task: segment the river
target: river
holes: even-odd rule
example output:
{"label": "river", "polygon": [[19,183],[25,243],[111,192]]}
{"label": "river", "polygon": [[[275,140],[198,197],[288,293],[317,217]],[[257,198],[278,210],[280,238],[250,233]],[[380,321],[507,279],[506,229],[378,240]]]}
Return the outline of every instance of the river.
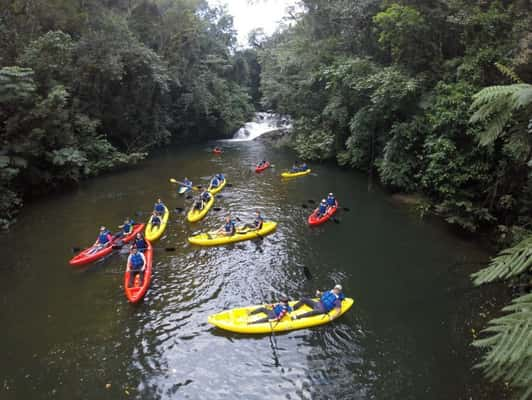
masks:
{"label": "river", "polygon": [[[500,399],[502,395],[471,368],[479,356],[471,347],[471,320],[486,301],[487,292],[470,289],[468,274],[472,270],[456,263],[474,262],[486,256],[476,246],[451,235],[446,229],[424,221],[394,203],[378,189],[368,192],[367,177],[329,164],[313,165],[313,175],[286,181],[279,179],[281,170],[290,166],[294,154],[255,141],[224,143],[222,156],[213,155],[207,146],[168,148],[135,167],[85,182],[77,190],[47,197],[25,207],[12,231],[0,236],[3,251],[0,286],[2,300],[0,353],[1,399],[267,399]],[[186,222],[182,213],[173,213],[165,236],[155,245],[153,282],[144,302],[136,306],[127,303],[123,290],[123,273],[126,256],[118,253],[85,269],[68,266],[73,247],[82,247],[94,241],[99,225],[116,226],[127,216],[149,211],[158,195],[172,208],[185,206],[187,200],[177,194],[167,178],[188,176],[196,183],[206,183],[209,175],[222,170],[234,187],[225,188],[215,205],[223,210],[209,213],[205,221],[192,225]],[[321,327],[268,336],[242,336],[217,330],[207,323],[207,316],[223,309],[272,301],[282,292],[293,298],[331,287],[336,282],[343,284],[346,294],[355,299],[354,307],[342,318]],[[221,225],[226,209],[242,219],[251,219],[255,208],[279,223],[277,232],[261,240],[214,248],[196,248],[185,241],[191,233]],[[305,224],[310,200],[318,200],[332,190],[342,204],[351,210],[338,213],[339,223],[330,222],[313,230]],[[276,166],[258,175],[252,170],[255,161],[269,158]]]}

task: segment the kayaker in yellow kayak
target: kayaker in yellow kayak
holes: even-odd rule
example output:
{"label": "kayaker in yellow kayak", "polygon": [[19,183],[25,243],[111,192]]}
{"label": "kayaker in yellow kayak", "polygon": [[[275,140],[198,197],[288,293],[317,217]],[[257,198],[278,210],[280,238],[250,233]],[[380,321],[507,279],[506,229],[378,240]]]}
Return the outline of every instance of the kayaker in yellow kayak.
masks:
{"label": "kayaker in yellow kayak", "polygon": [[193,204],[192,208],[190,209],[203,210],[205,203],[209,201],[210,200],[212,195],[207,191],[209,190],[205,190],[200,193],[200,194],[198,198]]}
{"label": "kayaker in yellow kayak", "polygon": [[308,168],[307,164],[305,162],[301,162],[301,163],[297,160],[295,160],[292,167],[291,166],[290,172],[294,173],[306,171]]}
{"label": "kayaker in yellow kayak", "polygon": [[165,212],[165,206],[161,199],[159,198],[158,197],[157,201],[154,206],[154,211],[157,212],[158,215],[163,215]]}
{"label": "kayaker in yellow kayak", "polygon": [[279,298],[279,303],[275,304],[271,304],[267,306],[259,307],[249,312],[249,315],[253,315],[263,313],[267,315],[267,317],[261,318],[247,323],[249,324],[264,323],[272,320],[275,321],[279,321],[292,310],[288,303],[289,299],[285,296],[281,295]]}
{"label": "kayaker in yellow kayak", "polygon": [[244,229],[247,228],[250,230],[258,230],[262,229],[263,224],[264,220],[262,216],[261,215],[260,211],[257,210],[255,213],[255,218],[253,222],[252,223],[248,223],[243,226]]}
{"label": "kayaker in yellow kayak", "polygon": [[295,311],[304,305],[306,305],[312,309],[312,311],[297,315],[293,315],[292,318],[294,320],[321,314],[327,314],[333,309],[337,312],[330,316],[331,321],[341,314],[341,304],[345,296],[342,292],[342,285],[336,284],[333,289],[330,290],[323,293],[319,290],[316,291],[316,297],[320,297],[320,300],[316,302],[315,300],[308,298],[303,298],[293,306],[293,310]]}
{"label": "kayaker in yellow kayak", "polygon": [[220,185],[224,180],[225,179],[223,174],[219,173],[212,178],[212,179],[210,183],[210,188],[213,189],[214,189],[220,186]]}
{"label": "kayaker in yellow kayak", "polygon": [[[160,215],[155,209],[152,214],[151,223],[152,227],[159,227],[161,224],[161,220]],[[164,214],[164,211],[163,212]]]}
{"label": "kayaker in yellow kayak", "polygon": [[218,234],[226,236],[232,236],[235,234],[236,230],[235,224],[232,220],[230,214],[227,214],[225,218],[225,222],[223,226],[215,232]]}

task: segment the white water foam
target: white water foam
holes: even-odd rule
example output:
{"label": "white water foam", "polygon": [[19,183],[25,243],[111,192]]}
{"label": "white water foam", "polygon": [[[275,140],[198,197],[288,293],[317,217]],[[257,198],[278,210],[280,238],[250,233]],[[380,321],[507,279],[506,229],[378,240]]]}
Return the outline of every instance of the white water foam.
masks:
{"label": "white water foam", "polygon": [[250,141],[255,139],[263,134],[281,129],[290,129],[291,125],[288,119],[282,118],[275,114],[263,112],[260,112],[255,114],[253,121],[247,123],[235,133],[232,139],[222,140],[227,142],[246,141]]}

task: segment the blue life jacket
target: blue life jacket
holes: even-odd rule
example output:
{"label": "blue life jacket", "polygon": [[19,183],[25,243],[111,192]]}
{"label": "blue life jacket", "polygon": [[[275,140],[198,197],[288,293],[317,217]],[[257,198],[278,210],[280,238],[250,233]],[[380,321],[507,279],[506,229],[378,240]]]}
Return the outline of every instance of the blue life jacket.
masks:
{"label": "blue life jacket", "polygon": [[98,237],[98,242],[103,245],[107,244],[109,241],[108,235],[111,233],[109,231],[105,231],[101,233],[100,233]]}
{"label": "blue life jacket", "polygon": [[144,263],[142,257],[140,253],[135,253],[134,255],[133,253],[130,259],[131,269],[136,270],[141,269]]}
{"label": "blue life jacket", "polygon": [[302,172],[307,170],[308,168],[308,166],[304,163],[305,164],[301,164],[299,168]]}
{"label": "blue life jacket", "polygon": [[182,182],[186,185],[184,186],[192,186],[192,181],[191,181],[187,179]]}
{"label": "blue life jacket", "polygon": [[275,305],[273,309],[274,312],[276,316],[282,315],[280,314],[285,311],[287,312],[291,312],[292,310],[292,309],[289,305],[285,305],[278,303],[280,304]]}
{"label": "blue life jacket", "polygon": [[343,293],[337,296],[332,290],[330,290],[323,294],[320,300],[321,304],[322,303],[325,310],[327,312],[331,311],[335,306],[336,299],[342,301],[345,297]]}
{"label": "blue life jacket", "polygon": [[221,181],[223,181],[225,178],[223,174],[221,173],[218,174],[214,176],[219,179]]}
{"label": "blue life jacket", "polygon": [[331,206],[335,206],[336,202],[335,198],[332,196],[328,196],[326,200],[327,200],[327,205]]}
{"label": "blue life jacket", "polygon": [[256,228],[260,228],[263,222],[263,218],[260,216],[254,220],[254,224]]}
{"label": "blue life jacket", "polygon": [[147,245],[146,241],[142,238],[140,239],[136,239],[135,241],[135,245],[139,251],[143,251],[143,250],[147,249]]}
{"label": "blue life jacket", "polygon": [[154,208],[156,212],[161,213],[161,214],[165,212],[165,208],[163,203],[156,203]]}
{"label": "blue life jacket", "polygon": [[153,216],[152,214],[151,220],[151,224],[154,225],[160,225],[161,221],[161,218],[158,216]]}
{"label": "blue life jacket", "polygon": [[209,192],[205,191],[207,192],[203,192],[202,196],[202,200],[206,202],[210,200],[211,196]]}
{"label": "blue life jacket", "polygon": [[319,213],[321,214],[325,214],[325,213],[327,209],[327,205],[325,204],[320,203],[319,209]]}
{"label": "blue life jacket", "polygon": [[227,233],[233,232],[235,228],[235,225],[233,221],[229,221],[231,222],[226,223],[224,228]]}
{"label": "blue life jacket", "polygon": [[124,224],[122,229],[125,234],[127,234],[131,233],[133,225],[131,221],[130,223]]}
{"label": "blue life jacket", "polygon": [[218,179],[216,177],[212,179],[211,183],[211,187],[218,187],[220,183]]}

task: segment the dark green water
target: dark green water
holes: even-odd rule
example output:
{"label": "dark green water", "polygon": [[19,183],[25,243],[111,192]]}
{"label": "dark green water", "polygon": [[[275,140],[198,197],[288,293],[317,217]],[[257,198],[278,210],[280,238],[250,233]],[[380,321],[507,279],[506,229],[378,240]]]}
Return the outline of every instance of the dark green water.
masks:
{"label": "dark green water", "polygon": [[[292,154],[253,142],[227,144],[223,156],[214,156],[204,148],[172,149],[132,169],[85,182],[77,191],[49,197],[26,207],[12,231],[0,237],[3,254],[0,283],[2,339],[0,343],[0,399],[223,399],[227,398],[256,399],[437,399],[502,398],[475,372],[470,371],[478,355],[470,348],[470,318],[478,313],[481,292],[469,289],[468,270],[455,264],[484,257],[479,250],[397,207],[379,190],[368,192],[364,176],[329,165],[313,165],[314,175],[283,182],[278,174],[292,162]],[[88,268],[75,269],[68,265],[73,246],[83,246],[93,242],[99,225],[116,226],[128,215],[150,210],[156,197],[161,196],[170,207],[183,207],[184,201],[167,179],[186,175],[199,184],[216,171],[224,171],[233,187],[225,189],[215,204],[243,219],[251,218],[255,207],[279,224],[277,232],[264,240],[208,249],[194,248],[185,241],[192,232],[221,225],[224,211],[210,213],[204,221],[194,225],[185,222],[183,214],[173,214],[166,234],[156,245],[176,247],[176,251],[155,250],[154,279],[144,302],[136,307],[126,302],[122,285],[126,255],[116,254]],[[241,336],[216,330],[207,323],[207,315],[224,309],[272,300],[281,292],[293,297],[332,287],[335,282],[342,283],[347,294],[355,299],[355,306],[343,318],[322,327],[269,336]],[[318,199],[333,190],[341,203],[352,210],[338,215],[341,222],[310,229],[305,222],[310,210],[302,207],[310,199]],[[272,160],[277,167],[257,176],[252,170],[253,163],[262,158]],[[302,266],[309,268],[313,279],[306,279]]]}

